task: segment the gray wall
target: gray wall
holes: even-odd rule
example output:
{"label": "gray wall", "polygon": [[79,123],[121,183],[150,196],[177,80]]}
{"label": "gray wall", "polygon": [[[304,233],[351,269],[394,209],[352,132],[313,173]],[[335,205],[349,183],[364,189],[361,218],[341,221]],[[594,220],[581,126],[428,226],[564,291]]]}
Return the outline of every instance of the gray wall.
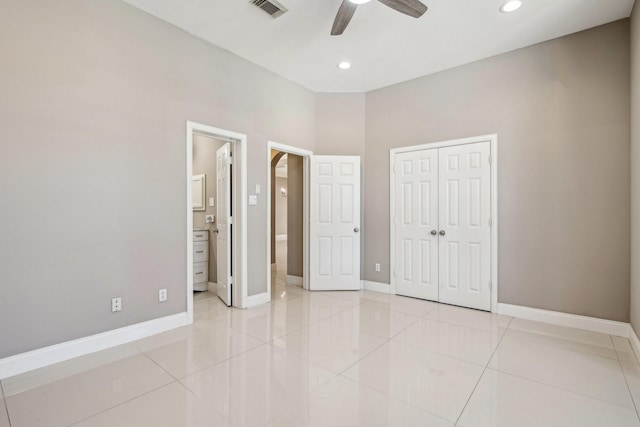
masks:
{"label": "gray wall", "polygon": [[[248,135],[248,181],[240,185],[267,187],[267,139],[315,150],[315,94],[248,62],[193,37],[120,1],[61,0],[54,3],[26,0],[17,2],[3,1],[0,17],[0,56],[3,70],[0,74],[0,196],[2,207],[0,258],[0,358],[22,352],[185,311],[186,307],[186,177],[185,122],[191,120]],[[263,244],[248,245],[248,266],[266,266],[266,207],[264,191],[257,206],[248,207],[248,236],[259,236]],[[266,291],[263,268],[249,268],[249,295]],[[110,313],[110,298],[123,296],[123,312]],[[168,288],[169,302],[157,303],[158,288]]]}
{"label": "gray wall", "polygon": [[[217,150],[223,146],[226,142],[218,139],[200,135],[194,135],[193,140],[193,175],[206,174],[205,203],[206,209],[203,211],[193,211],[193,224],[194,228],[207,228],[209,231],[209,270],[208,277],[209,282],[217,282],[217,235],[211,231],[216,230],[216,223],[206,224],[205,219],[205,215],[216,215],[217,209],[217,160],[216,154]],[[209,197],[214,197],[216,206],[210,208],[209,203]]]}
{"label": "gray wall", "polygon": [[[364,267],[366,280],[389,283],[389,149],[496,132],[499,139],[499,302],[508,303],[621,321],[629,321],[630,222],[629,111],[630,95],[629,20],[614,23],[376,91],[367,94],[366,113]],[[376,261],[383,265],[380,274],[373,271]]]}
{"label": "gray wall", "polygon": [[288,178],[277,177],[276,180],[275,203],[276,204],[275,213],[275,229],[276,235],[287,235],[287,197],[283,196],[281,190],[283,187],[286,191],[288,187]]}
{"label": "gray wall", "polygon": [[631,296],[630,300],[631,310],[631,323],[636,333],[640,335],[640,8],[636,2],[631,17],[631,134],[631,252]]}
{"label": "gray wall", "polygon": [[[288,164],[287,177],[288,183],[287,212],[287,275],[303,277],[303,203],[303,157],[288,153]],[[276,186],[276,192],[280,191]]]}
{"label": "gray wall", "polygon": [[365,147],[365,128],[366,94],[324,94],[317,94],[316,105],[316,134],[317,148],[314,154],[335,155],[364,155]]}

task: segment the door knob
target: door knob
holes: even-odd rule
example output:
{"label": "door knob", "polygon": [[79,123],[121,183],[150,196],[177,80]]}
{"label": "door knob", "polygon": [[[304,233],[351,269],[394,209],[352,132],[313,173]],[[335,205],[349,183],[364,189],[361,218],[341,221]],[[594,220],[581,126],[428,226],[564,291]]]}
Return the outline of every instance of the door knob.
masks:
{"label": "door knob", "polygon": [[355,227],[357,228],[354,228],[354,232],[356,232],[356,233],[360,231],[359,228]]}
{"label": "door knob", "polygon": [[216,229],[212,231],[215,233],[219,233],[219,231],[220,230]]}
{"label": "door knob", "polygon": [[445,230],[440,230],[439,234],[442,236],[445,236],[446,233]]}
{"label": "door knob", "polygon": [[430,234],[434,236],[437,235],[437,231],[435,230],[431,230]]}

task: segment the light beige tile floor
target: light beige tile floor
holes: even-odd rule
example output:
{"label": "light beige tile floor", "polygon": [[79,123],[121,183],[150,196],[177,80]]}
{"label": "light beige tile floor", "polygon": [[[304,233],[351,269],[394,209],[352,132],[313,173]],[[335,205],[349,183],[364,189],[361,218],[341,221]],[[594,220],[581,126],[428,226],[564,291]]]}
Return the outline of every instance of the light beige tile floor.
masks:
{"label": "light beige tile floor", "polygon": [[0,427],[65,426],[279,426],[640,426],[636,408],[640,403],[640,365],[626,339],[401,297],[364,291],[310,294],[297,287],[287,286],[282,278],[273,277],[273,303],[247,310],[228,309],[213,294],[202,293],[195,296],[195,321],[193,325],[1,381]]}

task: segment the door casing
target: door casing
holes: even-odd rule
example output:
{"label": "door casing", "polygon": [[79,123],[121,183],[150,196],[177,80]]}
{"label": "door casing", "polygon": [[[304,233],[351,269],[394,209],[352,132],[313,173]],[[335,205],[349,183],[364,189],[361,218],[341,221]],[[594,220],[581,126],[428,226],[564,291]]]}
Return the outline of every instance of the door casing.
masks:
{"label": "door casing", "polygon": [[187,253],[186,257],[187,283],[186,296],[188,324],[192,324],[194,312],[193,305],[193,237],[192,185],[193,165],[193,134],[200,134],[227,141],[232,143],[232,150],[234,157],[234,164],[232,180],[234,195],[233,207],[234,215],[233,240],[234,244],[233,255],[235,260],[233,269],[234,283],[232,289],[233,307],[246,308],[249,302],[247,295],[248,288],[247,283],[247,191],[247,135],[191,121],[186,121],[186,218]]}
{"label": "door casing", "polygon": [[309,291],[309,187],[309,178],[308,174],[310,161],[310,157],[314,154],[312,151],[272,141],[268,141],[267,146],[268,153],[267,158],[267,185],[266,189],[267,197],[267,232],[266,236],[267,248],[267,264],[266,268],[267,286],[267,301],[271,301],[271,240],[272,236],[271,231],[271,205],[273,202],[271,199],[271,150],[276,150],[303,157],[303,258],[303,288]]}
{"label": "door casing", "polygon": [[498,154],[497,150],[498,140],[497,134],[486,135],[424,144],[390,149],[390,197],[389,201],[390,209],[389,225],[390,229],[390,239],[389,243],[390,255],[390,292],[396,295],[396,279],[394,273],[396,269],[395,243],[396,237],[394,222],[396,214],[395,197],[396,176],[394,170],[396,159],[396,154],[399,153],[455,146],[484,142],[490,142],[491,169],[491,219],[492,223],[491,232],[491,312],[497,312],[498,306],[498,234],[499,225],[498,216]]}

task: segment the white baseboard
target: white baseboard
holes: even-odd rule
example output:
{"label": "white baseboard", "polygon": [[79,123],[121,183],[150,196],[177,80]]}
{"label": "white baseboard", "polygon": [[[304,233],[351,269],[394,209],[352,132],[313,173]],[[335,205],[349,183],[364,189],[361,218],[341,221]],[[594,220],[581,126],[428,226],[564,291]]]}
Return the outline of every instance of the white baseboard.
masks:
{"label": "white baseboard", "polygon": [[627,323],[597,318],[552,311],[501,303],[498,303],[498,314],[506,315],[514,317],[562,326],[575,328],[618,336],[629,337],[629,331],[630,325]]}
{"label": "white baseboard", "polygon": [[288,285],[300,286],[301,288],[303,285],[303,278],[299,276],[287,275],[286,277],[286,281]]}
{"label": "white baseboard", "polygon": [[640,360],[640,341],[632,326],[629,324],[628,332],[629,331],[628,337],[632,348],[635,354],[637,359]]}
{"label": "white baseboard", "polygon": [[286,241],[288,239],[287,234],[279,234],[281,235],[276,235],[276,241]]}
{"label": "white baseboard", "polygon": [[390,284],[384,283],[365,280],[362,280],[362,289],[377,292],[388,294],[392,293],[391,292],[391,288]]}
{"label": "white baseboard", "polygon": [[208,282],[208,291],[210,292],[217,293],[217,283],[215,282]]}
{"label": "white baseboard", "polygon": [[92,353],[177,328],[188,324],[187,312],[173,315],[136,324],[86,337],[50,346],[5,358],[0,360],[0,380],[29,371]]}
{"label": "white baseboard", "polygon": [[247,297],[246,300],[245,308],[248,308],[264,304],[268,302],[269,302],[269,297],[267,293],[266,292],[264,293],[258,294],[251,296]]}

